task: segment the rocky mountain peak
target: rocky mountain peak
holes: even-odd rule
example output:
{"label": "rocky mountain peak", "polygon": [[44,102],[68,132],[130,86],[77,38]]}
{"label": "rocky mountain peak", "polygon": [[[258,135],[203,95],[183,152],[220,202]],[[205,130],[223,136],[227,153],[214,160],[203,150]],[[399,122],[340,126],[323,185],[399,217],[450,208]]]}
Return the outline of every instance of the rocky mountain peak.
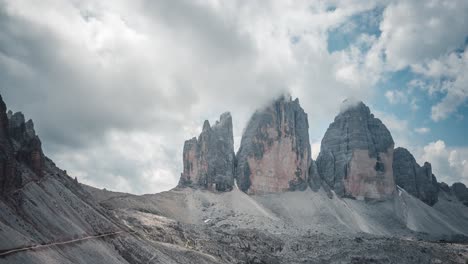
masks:
{"label": "rocky mountain peak", "polygon": [[42,144],[34,129],[34,125],[31,119],[25,122],[25,118],[22,112],[17,112],[13,114],[8,114],[9,118],[9,134],[12,141],[13,145],[18,161],[23,162],[29,166],[30,168],[37,176],[42,177],[43,173],[45,158],[42,149]]}
{"label": "rocky mountain peak", "polygon": [[362,199],[368,198],[373,199],[387,199],[394,193],[395,189],[392,166],[394,141],[389,131],[383,123],[373,115],[368,107],[360,101],[344,101],[341,110],[327,130],[321,144],[321,150],[317,160],[317,166],[318,172],[323,181],[340,196],[352,197]]}
{"label": "rocky mountain peak", "polygon": [[232,189],[234,181],[234,171],[235,159],[233,142],[232,118],[230,113],[225,113],[220,116],[220,120],[216,122],[212,128],[207,120],[204,122],[202,131],[198,138],[193,138],[185,142],[183,153],[183,162],[184,166],[178,186],[189,186],[221,191],[226,191]]}
{"label": "rocky mountain peak", "polygon": [[11,137],[15,140],[20,143],[31,140],[35,137],[36,137],[36,133],[34,128],[34,124],[32,120],[30,118],[26,123],[23,113],[19,112],[15,112],[17,113],[7,115],[9,116],[9,132]]}
{"label": "rocky mountain peak", "polygon": [[439,186],[435,177],[432,173],[431,163],[425,162],[422,168],[416,161],[414,157],[407,149],[399,147],[394,150],[393,168],[396,184],[404,189],[409,193],[418,198],[427,204],[433,206],[438,200]]}
{"label": "rocky mountain peak", "polygon": [[202,131],[203,132],[211,130],[211,128],[210,124],[208,120],[205,120],[203,124]]}
{"label": "rocky mountain peak", "polygon": [[452,184],[451,188],[450,186],[451,191],[456,198],[460,201],[466,206],[468,206],[468,189],[465,184],[464,184],[460,182],[455,182],[457,183]]}
{"label": "rocky mountain peak", "polygon": [[237,154],[237,161],[236,176],[241,189],[246,192],[251,193],[279,192],[306,188],[311,161],[311,153],[308,130],[309,126],[307,116],[296,98],[293,102],[289,96],[282,96],[264,108],[255,112],[249,121],[242,137],[240,148]]}

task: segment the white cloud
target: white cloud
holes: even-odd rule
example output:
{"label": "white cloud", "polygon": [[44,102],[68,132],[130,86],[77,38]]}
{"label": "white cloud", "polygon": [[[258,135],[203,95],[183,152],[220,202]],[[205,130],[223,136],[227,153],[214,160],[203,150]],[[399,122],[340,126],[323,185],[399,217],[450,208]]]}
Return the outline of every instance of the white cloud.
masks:
{"label": "white cloud", "polygon": [[312,142],[311,147],[312,155],[312,159],[315,160],[316,160],[320,152],[321,145],[321,141],[315,141],[317,142]]}
{"label": "white cloud", "polygon": [[447,147],[443,140],[439,140],[429,143],[428,145],[424,146],[422,155],[420,159],[421,162],[426,161],[430,162],[432,166],[433,172],[436,176],[439,182],[442,181],[450,184],[459,181],[468,184],[468,147],[461,148]]}
{"label": "white cloud", "polygon": [[412,111],[415,111],[419,109],[418,100],[416,99],[412,99],[410,103],[410,104]]}
{"label": "white cloud", "polygon": [[425,127],[421,127],[419,128],[415,128],[414,131],[419,134],[426,134],[430,132],[430,128]]}
{"label": "white cloud", "polygon": [[[380,24],[381,35],[372,47],[367,55],[367,63],[376,68],[382,68],[386,72],[392,72],[404,69],[408,67],[417,73],[421,74],[423,79],[430,78],[429,82],[422,82],[417,79],[409,86],[423,87],[431,95],[438,91],[444,98],[432,107],[431,118],[435,121],[443,120],[458,109],[468,98],[468,84],[466,72],[468,72],[466,51],[461,55],[453,51],[465,47],[465,41],[468,34],[468,22],[465,17],[468,12],[468,1],[461,0],[447,1],[438,0],[426,1],[401,0],[390,2],[383,12],[383,18]],[[390,103],[395,104],[405,100],[398,92],[390,91],[385,94]],[[412,110],[418,109],[417,105],[411,102]]]}
{"label": "white cloud", "polygon": [[396,70],[405,68],[406,66],[420,63],[430,59],[435,59],[442,55],[459,47],[463,44],[468,33],[466,17],[468,10],[468,2],[463,0],[445,1],[422,1],[403,0],[399,1],[394,1],[384,10],[383,19],[380,25],[381,36],[377,45],[384,54],[389,67]]}
{"label": "white cloud", "polygon": [[[237,148],[244,127],[253,110],[286,90],[290,90],[293,96],[298,97],[309,116],[311,138],[320,138],[344,99],[351,96],[369,102],[375,95],[375,85],[382,81],[385,73],[410,65],[425,75],[435,74],[439,68],[447,75],[460,61],[454,58],[454,66],[444,68],[428,61],[438,59],[458,44],[465,30],[466,1],[441,2],[375,1],[368,0],[336,1],[209,1],[173,1],[119,0],[108,2],[94,0],[74,1],[47,0],[38,2],[19,0],[7,0],[0,3],[0,68],[1,92],[10,108],[24,111],[27,116],[33,118],[47,154],[61,166],[86,181],[104,187],[140,193],[167,190],[177,182],[182,168],[181,152],[184,140],[198,135],[204,118],[213,121],[224,111],[232,111]],[[327,47],[328,32],[351,22],[352,17],[379,7],[386,7],[380,26],[382,33],[380,37],[362,34],[346,49],[329,54]],[[457,92],[465,81],[459,78],[461,71],[452,75],[453,84],[435,88],[434,92],[447,92],[447,102],[433,111],[435,119],[442,118],[459,105],[453,98],[464,93]],[[403,135],[409,131],[407,122],[387,114],[384,121],[392,132],[399,145],[408,141]],[[403,101],[400,95],[385,95],[396,102]],[[317,155],[318,143],[313,143],[313,154]]]}
{"label": "white cloud", "polygon": [[454,112],[468,100],[468,75],[465,73],[468,72],[468,51],[466,50],[462,53],[453,52],[445,56],[429,61],[426,63],[414,66],[414,71],[420,74],[431,81],[427,83],[421,83],[419,87],[427,90],[432,94],[436,92],[445,95],[442,100],[432,107],[431,112],[431,118],[435,121],[439,121],[445,119]]}
{"label": "white cloud", "polygon": [[385,96],[391,105],[392,104],[403,104],[408,102],[408,100],[407,96],[403,91],[395,90],[388,90],[385,94]]}
{"label": "white cloud", "polygon": [[[215,1],[136,1],[120,0],[109,2],[87,0],[78,2],[49,0],[38,2],[17,0],[1,2],[0,7],[0,78],[2,82],[1,92],[10,108],[23,111],[34,120],[47,154],[61,166],[86,181],[104,187],[141,193],[167,190],[177,182],[182,168],[181,152],[184,140],[196,136],[204,119],[214,120],[223,112],[229,110],[233,113],[235,139],[239,138],[252,111],[287,89],[299,98],[311,121],[311,133],[315,137],[321,136],[339,106],[339,102],[352,95],[365,100],[370,98],[374,83],[378,80],[365,64],[363,52],[354,47],[332,54],[327,51],[327,34],[330,29],[346,23],[351,16],[376,8],[376,1],[336,1],[330,2],[288,1],[237,2]],[[372,38],[363,38],[361,42],[372,43]],[[337,7],[332,12],[330,6]]]}

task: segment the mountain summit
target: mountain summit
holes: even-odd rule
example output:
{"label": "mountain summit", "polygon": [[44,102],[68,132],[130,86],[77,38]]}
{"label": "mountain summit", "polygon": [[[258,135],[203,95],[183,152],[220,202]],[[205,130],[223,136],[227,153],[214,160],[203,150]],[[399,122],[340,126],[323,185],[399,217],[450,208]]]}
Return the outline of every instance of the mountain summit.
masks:
{"label": "mountain summit", "polygon": [[418,165],[410,152],[402,148],[394,149],[394,142],[390,132],[380,119],[376,118],[362,101],[352,100],[345,100],[340,107],[340,111],[328,128],[321,142],[321,149],[316,161],[312,160],[308,133],[309,127],[307,115],[299,103],[298,99],[292,100],[291,96],[281,96],[264,107],[254,112],[243,133],[239,151],[234,155],[232,123],[232,118],[229,112],[223,113],[213,127],[206,119],[200,136],[185,141],[183,155],[184,168],[179,183],[179,187],[189,187],[220,191],[232,191],[236,180],[240,189],[248,194],[280,193],[290,191],[304,191],[309,187],[316,192],[322,188],[332,197],[332,190],[337,196],[363,200],[388,200],[393,198],[397,190],[397,185],[412,195],[431,206],[437,202],[439,191],[447,189],[446,193],[460,197],[459,201],[465,201],[464,189],[456,184],[453,188],[441,186],[432,172],[431,164],[426,162],[422,167]]}
{"label": "mountain summit", "polygon": [[183,157],[184,169],[180,179],[179,186],[191,186],[220,191],[226,191],[232,189],[234,182],[234,165],[235,160],[232,121],[231,113],[227,112],[220,116],[220,118],[212,128],[207,120],[204,122],[202,131],[198,138],[192,138],[184,143]]}
{"label": "mountain summit", "polygon": [[300,105],[298,98],[293,101],[290,97],[282,96],[264,108],[255,112],[248,123],[242,137],[240,148],[237,154],[237,161],[236,176],[241,190],[250,193],[280,192],[290,190],[303,190],[307,188],[307,182],[311,160],[311,150],[308,131],[309,127],[307,115]]}
{"label": "mountain summit", "polygon": [[384,124],[371,113],[369,108],[363,102],[358,102],[343,109],[336,117],[327,130],[321,144],[321,150],[317,160],[318,172],[322,180],[340,196],[354,197],[360,199],[368,198],[375,199],[386,199],[392,196],[396,189],[392,167],[394,142],[390,133]]}
{"label": "mountain summit", "polygon": [[297,100],[283,96],[255,112],[247,125],[238,154],[234,155],[232,120],[231,113],[223,113],[213,126],[206,120],[200,135],[185,142],[183,154],[184,167],[178,187],[166,192],[141,196],[98,189],[79,183],[45,156],[32,122],[26,121],[22,113],[8,112],[0,96],[0,264],[47,263],[83,264],[92,263],[140,264],[147,263],[201,263],[205,264],[232,263],[432,263],[463,263],[468,256],[468,250],[460,242],[468,241],[468,189],[460,182],[450,186],[437,182],[429,163],[419,166],[408,151],[401,149],[393,150],[393,141],[389,131],[362,102],[350,104],[343,108],[325,134],[317,163],[311,160],[307,115]]}

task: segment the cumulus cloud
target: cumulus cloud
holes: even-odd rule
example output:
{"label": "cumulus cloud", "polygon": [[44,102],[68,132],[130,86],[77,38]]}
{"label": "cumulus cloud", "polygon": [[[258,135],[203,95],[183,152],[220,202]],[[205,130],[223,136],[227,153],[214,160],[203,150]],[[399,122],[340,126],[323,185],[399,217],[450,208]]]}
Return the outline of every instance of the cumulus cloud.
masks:
{"label": "cumulus cloud", "polygon": [[[393,1],[384,9],[383,16],[380,26],[381,35],[372,47],[367,55],[367,62],[377,68],[383,68],[383,71],[393,72],[410,68],[413,72],[421,74],[421,79],[416,78],[412,84],[416,83],[430,94],[437,92],[443,95],[443,98],[432,107],[431,116],[432,120],[437,121],[445,119],[459,108],[468,99],[466,71],[467,73],[466,52],[460,54],[459,50],[465,48],[465,42],[468,36],[468,22],[465,17],[468,12],[468,2],[463,0],[447,1],[423,1],[402,0]],[[406,100],[396,91],[388,91],[386,96],[390,103],[394,104]],[[411,102],[412,108],[417,110],[417,105]],[[430,81],[425,82],[429,77]]]}
{"label": "cumulus cloud", "polygon": [[299,97],[311,120],[311,132],[321,135],[326,126],[322,120],[330,120],[340,101],[352,94],[367,99],[373,84],[355,78],[364,70],[357,64],[359,56],[348,51],[330,55],[327,50],[327,33],[329,29],[345,23],[349,17],[376,7],[375,1],[362,1],[322,3],[275,1],[250,2],[200,1],[134,1],[120,0],[109,2],[87,0],[78,2],[48,0],[39,2],[15,1],[0,1],[0,67],[1,91],[10,108],[22,111],[34,120],[47,154],[65,169],[82,180],[97,186],[140,193],[166,190],[175,185],[181,172],[183,140],[198,135],[204,119],[214,120],[227,109],[233,113],[235,138],[239,138],[250,114],[258,107],[274,97],[288,90]]}
{"label": "cumulus cloud", "polygon": [[387,63],[390,68],[397,70],[432,59],[436,59],[440,56],[460,47],[464,42],[468,32],[466,17],[468,10],[468,2],[463,0],[445,1],[422,1],[402,0],[391,2],[385,9],[383,15],[383,19],[380,25],[381,35],[376,47],[385,57]]}
{"label": "cumulus cloud", "polygon": [[[318,143],[344,98],[352,97],[371,102],[377,86],[387,72],[410,65],[422,75],[427,75],[436,68],[430,60],[441,61],[446,51],[458,46],[465,31],[466,1],[441,2],[381,1],[305,1],[177,1],[119,0],[108,2],[93,0],[76,1],[58,0],[31,1],[19,0],[0,0],[0,91],[10,108],[22,111],[34,120],[47,154],[65,169],[82,180],[100,187],[139,193],[167,190],[176,184],[182,168],[182,148],[184,140],[198,135],[204,119],[216,120],[221,112],[229,110],[233,114],[235,143],[238,147],[243,129],[251,113],[258,107],[286,91],[299,98],[309,117],[311,139]],[[350,46],[340,51],[329,52],[327,43],[330,31],[345,27],[354,17],[365,12],[374,26],[380,23],[381,36],[360,34]],[[458,107],[460,103],[449,99],[464,93],[448,91],[462,85],[461,72],[455,72],[452,84],[439,87],[436,91],[447,92],[447,103],[433,116],[437,119],[454,112],[446,106]],[[398,136],[402,124],[389,117],[389,125]],[[376,15],[371,10],[383,10],[383,15]],[[451,30],[439,31],[448,24]]]}
{"label": "cumulus cloud", "polygon": [[458,148],[448,147],[443,140],[437,140],[426,145],[423,149],[423,153],[420,159],[422,161],[428,161],[432,164],[433,172],[439,181],[443,181],[450,184],[456,181],[460,181],[468,185],[468,148]]}
{"label": "cumulus cloud", "polygon": [[431,112],[431,120],[438,121],[445,119],[454,112],[468,100],[468,77],[466,73],[468,70],[468,52],[465,48],[465,52],[453,52],[445,56],[427,62],[423,64],[415,65],[414,70],[425,78],[427,82],[419,82],[419,88],[426,90],[431,94],[436,93],[445,94],[442,100],[432,107]]}

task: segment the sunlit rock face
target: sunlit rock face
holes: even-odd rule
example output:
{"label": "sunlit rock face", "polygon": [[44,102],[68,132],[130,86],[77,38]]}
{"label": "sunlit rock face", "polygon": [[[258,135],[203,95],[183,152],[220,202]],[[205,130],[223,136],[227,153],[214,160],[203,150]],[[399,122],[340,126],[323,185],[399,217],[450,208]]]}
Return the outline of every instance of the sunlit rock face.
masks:
{"label": "sunlit rock face", "polygon": [[431,164],[427,162],[421,167],[416,161],[412,154],[406,148],[396,148],[394,152],[393,168],[396,184],[407,191],[409,193],[431,206],[435,204],[438,200],[439,185],[435,177],[432,173],[432,169]]}
{"label": "sunlit rock face", "polygon": [[207,120],[205,121],[202,132],[198,138],[193,138],[185,142],[183,153],[183,162],[184,166],[178,186],[187,186],[198,187],[206,189],[221,191],[227,191],[232,189],[234,181],[234,173],[235,159],[233,139],[232,120],[230,113],[224,113],[212,128]]}
{"label": "sunlit rock face", "polygon": [[252,194],[276,192],[282,192],[290,190],[304,190],[307,186],[307,182],[311,161],[311,150],[309,140],[307,115],[301,107],[298,99],[292,101],[290,97],[281,97],[263,109],[256,111],[251,118],[242,137],[240,148],[237,154],[237,162],[236,175],[239,186],[243,191]]}
{"label": "sunlit rock face", "polygon": [[361,102],[352,103],[346,102],[340,113],[330,125],[321,143],[321,151],[317,159],[317,169],[322,181],[334,190],[336,194],[342,197],[351,197],[359,199],[372,199],[383,200],[391,197],[396,189],[392,169],[394,142],[390,133],[383,123],[372,114],[367,106]]}

